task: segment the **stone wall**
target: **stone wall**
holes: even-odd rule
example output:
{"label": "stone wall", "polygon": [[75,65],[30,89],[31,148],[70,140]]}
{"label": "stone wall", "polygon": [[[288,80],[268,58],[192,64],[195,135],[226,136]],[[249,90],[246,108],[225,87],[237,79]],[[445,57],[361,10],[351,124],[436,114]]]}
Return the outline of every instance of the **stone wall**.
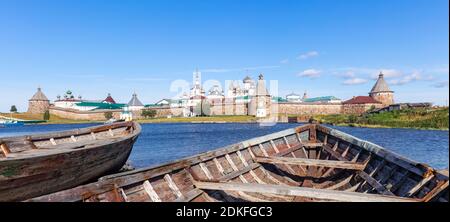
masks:
{"label": "stone wall", "polygon": [[390,106],[388,105],[394,104],[394,97],[393,93],[389,92],[377,92],[379,93],[374,93],[370,94],[371,97],[376,100],[380,102],[385,106]]}
{"label": "stone wall", "polygon": [[44,113],[48,110],[50,105],[49,102],[50,101],[37,101],[31,100],[33,101],[29,101],[28,109],[27,112],[30,113]]}
{"label": "stone wall", "polygon": [[211,104],[210,109],[210,115],[247,115],[247,104],[243,103],[234,104],[232,103],[226,103],[224,104]]}
{"label": "stone wall", "polygon": [[373,104],[344,104],[343,106],[342,113],[345,114],[362,114],[371,109],[372,107],[379,108],[383,107],[383,104],[375,103]]}
{"label": "stone wall", "polygon": [[[164,107],[155,107],[147,108],[147,110],[156,110],[156,117],[160,117],[175,116],[182,116],[183,112],[183,108],[173,108],[166,106],[162,106]],[[141,111],[135,113],[133,113],[133,117],[136,118],[141,118]]]}
{"label": "stone wall", "polygon": [[85,111],[81,111],[69,109],[65,109],[56,107],[50,107],[49,110],[50,114],[66,119],[79,120],[87,120],[102,121],[106,120],[105,116],[105,112],[112,112],[114,118],[118,119],[120,118],[120,114],[123,110],[105,110]]}
{"label": "stone wall", "polygon": [[[106,120],[105,115],[106,112],[112,112],[114,118],[119,119],[122,111],[121,109],[113,110],[103,110],[85,111],[81,111],[70,109],[65,109],[56,107],[52,107],[48,110],[50,110],[50,114],[58,116],[62,118],[68,119],[79,120],[87,120],[102,121]],[[173,116],[182,116],[182,108],[157,107],[159,108],[148,108],[153,109],[157,111],[156,117],[166,117],[170,115]],[[133,119],[138,119],[142,118],[141,111],[131,111],[133,115]]]}
{"label": "stone wall", "polygon": [[[307,115],[328,114],[338,114],[342,113],[342,104],[338,104],[318,103],[273,103],[272,106],[277,106],[278,104],[278,114],[297,115]],[[272,107],[272,110],[274,110],[274,107]]]}

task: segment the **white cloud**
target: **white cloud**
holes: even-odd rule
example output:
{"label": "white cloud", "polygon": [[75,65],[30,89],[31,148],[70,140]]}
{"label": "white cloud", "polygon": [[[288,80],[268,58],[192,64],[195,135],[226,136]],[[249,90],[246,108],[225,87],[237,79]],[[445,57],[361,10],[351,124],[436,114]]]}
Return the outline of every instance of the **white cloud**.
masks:
{"label": "white cloud", "polygon": [[228,69],[203,69],[205,70],[200,70],[200,72],[211,73],[220,73],[229,72],[232,70]]}
{"label": "white cloud", "polygon": [[145,77],[139,78],[139,77],[137,78],[126,78],[123,80],[130,81],[144,81],[149,82],[160,81],[164,81],[169,79],[163,78],[157,78]]}
{"label": "white cloud", "polygon": [[436,82],[435,84],[431,85],[436,88],[442,88],[449,87],[449,81],[447,80],[445,81]]}
{"label": "white cloud", "polygon": [[289,63],[289,59],[285,59],[280,61],[281,64],[285,64]]}
{"label": "white cloud", "polygon": [[446,65],[445,66],[433,69],[432,69],[429,71],[435,73],[439,73],[448,74],[449,72],[449,66],[448,64]]}
{"label": "white cloud", "polygon": [[346,78],[344,79],[351,78],[355,78],[356,76],[355,72],[350,70],[348,71],[346,71],[342,73],[343,72],[335,72],[335,75],[341,78]]}
{"label": "white cloud", "polygon": [[272,69],[281,67],[277,65],[275,66],[264,66],[248,67],[243,68],[239,69],[242,71],[243,70],[251,70],[266,69]]}
{"label": "white cloud", "polygon": [[298,59],[302,60],[314,57],[316,57],[320,54],[316,51],[311,51],[307,52],[298,56],[297,59]]}
{"label": "white cloud", "polygon": [[394,85],[403,85],[414,81],[421,80],[421,76],[420,72],[416,71],[415,70],[412,74],[404,76],[403,78],[398,79],[394,79],[388,82],[391,84]]}
{"label": "white cloud", "polygon": [[97,74],[65,74],[60,76],[71,78],[101,78],[105,77],[105,75]]}
{"label": "white cloud", "polygon": [[315,78],[320,77],[321,72],[320,70],[312,69],[309,69],[305,70],[299,73],[298,76],[303,77]]}
{"label": "white cloud", "polygon": [[344,85],[356,85],[363,84],[369,81],[367,79],[359,78],[352,78],[350,79],[349,79],[343,82]]}
{"label": "white cloud", "polygon": [[377,79],[380,72],[383,73],[385,79],[386,78],[394,78],[403,76],[403,73],[401,71],[394,69],[382,69],[377,72],[378,71],[374,70],[372,72],[372,76],[371,74],[372,79]]}
{"label": "white cloud", "polygon": [[234,68],[230,69],[222,68],[218,68],[206,69],[200,70],[200,72],[209,73],[221,73],[234,72],[238,72],[248,70],[253,70],[268,69],[272,69],[281,67],[277,65],[275,65],[271,66],[258,66],[252,67]]}

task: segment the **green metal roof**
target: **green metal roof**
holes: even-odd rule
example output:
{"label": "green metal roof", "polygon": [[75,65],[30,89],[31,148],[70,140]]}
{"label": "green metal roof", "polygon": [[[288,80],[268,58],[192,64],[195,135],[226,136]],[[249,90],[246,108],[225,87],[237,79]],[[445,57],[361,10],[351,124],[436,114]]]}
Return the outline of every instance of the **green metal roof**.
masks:
{"label": "green metal roof", "polygon": [[240,97],[236,97],[236,99],[245,99],[245,100],[249,99],[249,96],[238,96]]}
{"label": "green metal roof", "polygon": [[160,107],[164,105],[152,104],[147,104],[143,107]]}
{"label": "green metal roof", "polygon": [[97,107],[94,109],[121,109],[125,106],[127,105],[123,104],[114,104],[99,102],[81,102],[76,104],[77,106],[86,107]]}
{"label": "green metal roof", "polygon": [[272,97],[272,101],[281,102],[287,102],[287,100],[281,97]]}
{"label": "green metal roof", "polygon": [[325,101],[336,100],[340,100],[339,98],[332,96],[325,96],[321,97],[317,97],[304,99],[303,102],[316,102]]}

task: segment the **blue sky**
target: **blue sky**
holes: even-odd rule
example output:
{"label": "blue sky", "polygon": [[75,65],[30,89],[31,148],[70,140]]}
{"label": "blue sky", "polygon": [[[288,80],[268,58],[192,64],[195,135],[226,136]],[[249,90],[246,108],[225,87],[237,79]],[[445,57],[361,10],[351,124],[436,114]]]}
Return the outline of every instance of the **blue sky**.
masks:
{"label": "blue sky", "polygon": [[445,104],[448,99],[449,59],[449,13],[447,0],[341,0],[290,1],[244,0],[191,0],[156,0],[152,1],[134,0],[127,1],[115,0],[94,1],[90,0],[0,0],[0,111],[8,111],[12,104],[18,105],[19,111],[26,111],[28,100],[40,85],[51,100],[68,89],[87,99],[103,99],[109,92],[119,102],[127,102],[135,90],[143,103],[152,103],[162,98],[172,98],[176,93],[169,90],[174,80],[191,80],[193,71],[197,68],[203,72],[202,80],[216,80],[224,84],[226,80],[242,79],[248,72],[254,79],[262,72],[268,80],[278,80],[278,94],[282,96],[291,92],[302,93],[306,90],[311,97],[333,95],[343,99],[348,99],[355,95],[366,95],[374,83],[373,76],[383,69],[398,102],[430,101],[439,104]]}

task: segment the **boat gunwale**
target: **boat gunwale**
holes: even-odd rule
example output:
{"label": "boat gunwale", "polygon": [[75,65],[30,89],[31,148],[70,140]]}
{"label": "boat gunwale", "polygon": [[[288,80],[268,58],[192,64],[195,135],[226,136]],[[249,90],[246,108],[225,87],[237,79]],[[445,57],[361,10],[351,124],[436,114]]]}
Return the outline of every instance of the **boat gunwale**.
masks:
{"label": "boat gunwale", "polygon": [[[118,122],[120,123],[115,123],[103,125],[96,125],[87,127],[71,129],[67,130],[60,131],[56,131],[44,133],[31,134],[15,136],[4,137],[0,137],[0,141],[21,140],[31,139],[33,141],[39,141],[46,140],[52,138],[56,139],[69,137],[73,135],[76,136],[89,134],[92,132],[102,132],[107,130],[108,129],[114,129],[127,126],[136,126],[137,122]],[[95,129],[102,128],[104,127],[107,129],[99,131],[95,131]],[[109,127],[111,128],[106,128]]]}
{"label": "boat gunwale", "polygon": [[[34,156],[20,156],[20,152],[14,154],[18,156],[12,156],[0,157],[0,163],[3,162],[32,159],[62,154],[65,153],[77,152],[82,150],[93,149],[107,145],[112,144],[116,144],[130,139],[139,135],[142,129],[139,123],[135,122],[131,122],[125,125],[121,125],[117,123],[109,124],[111,125],[115,125],[117,126],[109,129],[114,129],[122,127],[129,125],[133,127],[133,132],[124,136],[115,138],[107,138],[96,140],[98,142],[86,145],[86,146],[74,149],[75,148],[58,148],[58,144],[53,147],[50,153],[42,152],[36,152]],[[79,130],[88,130],[97,129],[101,127],[105,127],[105,125],[101,125],[99,126],[92,127],[73,129],[75,130],[58,131],[63,133],[67,133]],[[77,134],[73,135],[86,135],[93,131],[90,131],[89,133]],[[35,151],[44,150],[48,151],[50,149],[41,149],[39,148]],[[5,142],[5,139],[0,139],[0,142]],[[71,136],[64,136],[58,138],[65,138]],[[52,135],[59,133],[57,132],[52,132]],[[27,136],[17,136],[21,138]],[[73,142],[74,146],[78,142]],[[11,138],[17,138],[15,137],[8,137]],[[103,132],[102,130],[97,132]],[[39,135],[44,135],[43,133]]]}

